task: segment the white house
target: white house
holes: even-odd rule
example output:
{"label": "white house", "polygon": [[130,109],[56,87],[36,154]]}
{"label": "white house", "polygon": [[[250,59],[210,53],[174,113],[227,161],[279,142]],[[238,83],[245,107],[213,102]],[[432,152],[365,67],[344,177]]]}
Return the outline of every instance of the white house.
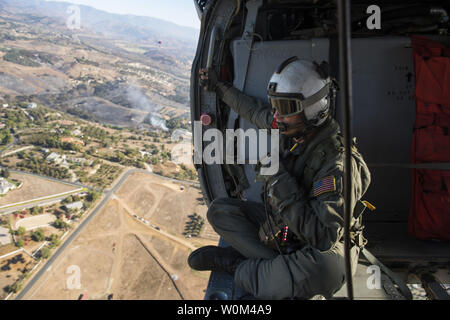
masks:
{"label": "white house", "polygon": [[83,203],[80,201],[76,201],[78,202],[69,203],[71,204],[67,204],[64,206],[68,209],[81,210],[83,207]]}
{"label": "white house", "polygon": [[3,195],[10,191],[11,190],[16,188],[17,187],[13,184],[9,182],[4,178],[0,178],[0,194]]}
{"label": "white house", "polygon": [[143,158],[147,156],[151,156],[152,154],[152,153],[145,151],[140,151],[141,157]]}
{"label": "white house", "polygon": [[51,154],[47,156],[46,160],[52,162],[54,162],[61,157],[60,156],[58,153],[54,152],[51,153]]}
{"label": "white house", "polygon": [[0,245],[6,245],[11,243],[11,239],[9,231],[9,229],[2,227],[0,227]]}
{"label": "white house", "polygon": [[83,136],[83,134],[81,130],[80,129],[76,129],[72,131],[71,134],[75,136]]}

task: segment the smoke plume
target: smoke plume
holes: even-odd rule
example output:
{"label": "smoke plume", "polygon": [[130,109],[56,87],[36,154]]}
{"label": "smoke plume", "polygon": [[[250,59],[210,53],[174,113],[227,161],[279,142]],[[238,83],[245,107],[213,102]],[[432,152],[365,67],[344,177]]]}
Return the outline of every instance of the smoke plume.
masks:
{"label": "smoke plume", "polygon": [[158,106],[150,101],[144,93],[142,93],[141,89],[136,86],[130,85],[127,89],[127,98],[129,102],[133,105],[133,107],[150,113],[148,116],[150,120],[151,125],[158,128],[162,129],[164,131],[169,131],[166,125],[166,121],[157,113]]}

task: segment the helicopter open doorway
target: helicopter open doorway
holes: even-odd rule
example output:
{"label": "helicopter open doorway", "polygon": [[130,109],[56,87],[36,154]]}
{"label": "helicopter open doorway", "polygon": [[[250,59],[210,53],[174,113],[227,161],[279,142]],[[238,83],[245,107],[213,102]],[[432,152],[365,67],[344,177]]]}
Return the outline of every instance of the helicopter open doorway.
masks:
{"label": "helicopter open doorway", "polygon": [[[416,33],[445,44],[449,44],[447,8],[444,1],[419,1],[399,2],[377,1],[383,12],[381,29],[367,30],[367,8],[373,3],[366,1],[352,1],[352,35],[351,48],[353,59],[353,134],[357,137],[359,148],[370,167],[374,181],[365,197],[377,206],[376,214],[365,216],[368,246],[380,260],[401,270],[405,280],[415,274],[415,270],[428,270],[430,263],[439,265],[446,270],[450,256],[449,244],[444,242],[426,242],[415,239],[408,234],[407,226],[411,196],[410,149],[415,118],[414,81],[414,64],[412,52],[411,35]],[[334,1],[267,1],[205,0],[195,1],[202,23],[196,58],[193,63],[191,83],[191,104],[192,124],[206,115],[215,120],[204,126],[204,130],[213,127],[221,130],[241,128],[245,130],[253,127],[215,97],[215,93],[202,90],[198,80],[198,69],[211,65],[236,87],[248,95],[265,99],[268,80],[280,62],[294,55],[304,59],[329,62],[332,74],[339,79],[342,72],[339,65],[339,46],[336,17],[337,7]],[[200,164],[197,168],[202,189],[208,204],[218,197],[231,196],[260,202],[261,185],[253,183],[255,176],[254,165]],[[235,287],[231,278],[223,274],[212,273],[205,299],[245,299],[250,297]],[[395,299],[401,296],[387,278],[383,286],[394,288],[392,292],[368,288],[366,268],[361,265],[354,282],[355,298]],[[343,118],[342,109],[338,102],[336,118],[341,122]],[[344,297],[346,293],[345,288],[335,296]]]}

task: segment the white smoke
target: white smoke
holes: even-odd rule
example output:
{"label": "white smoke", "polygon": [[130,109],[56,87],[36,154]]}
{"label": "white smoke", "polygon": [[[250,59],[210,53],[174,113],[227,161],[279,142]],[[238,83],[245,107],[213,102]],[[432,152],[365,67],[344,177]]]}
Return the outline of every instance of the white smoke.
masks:
{"label": "white smoke", "polygon": [[127,89],[127,100],[136,108],[144,111],[149,112],[149,116],[151,125],[158,128],[162,129],[164,131],[169,131],[166,125],[166,121],[162,117],[157,114],[158,105],[152,103],[142,91],[138,86],[130,85]]}
{"label": "white smoke", "polygon": [[164,131],[168,131],[169,130],[166,126],[166,121],[158,116],[159,115],[153,114],[151,112],[150,117],[150,121],[152,126],[160,128]]}

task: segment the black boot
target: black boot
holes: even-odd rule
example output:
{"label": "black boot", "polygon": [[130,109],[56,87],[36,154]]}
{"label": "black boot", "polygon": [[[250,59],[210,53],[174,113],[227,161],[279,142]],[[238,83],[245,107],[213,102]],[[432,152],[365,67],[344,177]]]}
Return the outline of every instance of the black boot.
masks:
{"label": "black boot", "polygon": [[189,255],[188,259],[188,263],[191,268],[195,270],[201,271],[205,271],[207,270],[225,272],[231,275],[233,275],[237,267],[240,263],[246,259],[246,258],[233,248],[229,247],[206,246],[196,250]]}

